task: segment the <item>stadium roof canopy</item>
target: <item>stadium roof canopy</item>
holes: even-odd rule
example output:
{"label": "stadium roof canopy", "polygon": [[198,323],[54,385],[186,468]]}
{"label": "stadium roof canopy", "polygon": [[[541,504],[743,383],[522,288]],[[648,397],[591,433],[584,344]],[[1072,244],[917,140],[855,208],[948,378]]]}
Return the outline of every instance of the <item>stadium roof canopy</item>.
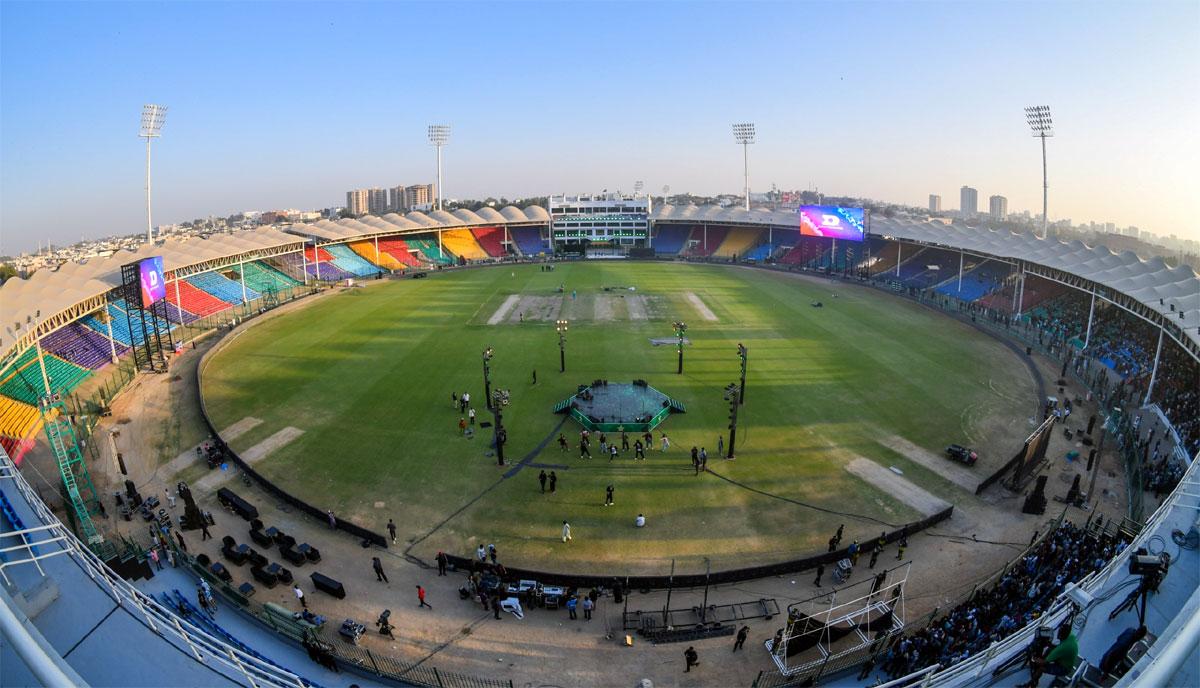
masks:
{"label": "stadium roof canopy", "polygon": [[[510,206],[498,209],[416,212],[284,226],[282,230],[271,227],[191,239],[170,240],[101,258],[40,270],[29,279],[11,278],[0,289],[0,352],[6,353],[38,323],[45,323],[42,334],[82,314],[79,307],[87,302],[93,311],[104,294],[120,284],[120,266],[151,256],[163,255],[165,271],[200,272],[245,259],[298,250],[303,243],[315,239],[319,245],[395,234],[479,226],[545,225],[551,219],[546,209],[535,205],[523,209]],[[1145,261],[1131,252],[1116,254],[1103,247],[1089,247],[1078,241],[1068,243],[966,225],[874,217],[868,228],[872,234],[1030,263],[1068,273],[1125,296],[1162,315],[1166,321],[1182,329],[1193,345],[1200,349],[1200,280],[1190,267],[1169,268],[1160,257]],[[730,224],[795,230],[798,226],[796,213],[735,207],[658,205],[651,214],[651,222]],[[63,322],[48,323],[54,317]]]}

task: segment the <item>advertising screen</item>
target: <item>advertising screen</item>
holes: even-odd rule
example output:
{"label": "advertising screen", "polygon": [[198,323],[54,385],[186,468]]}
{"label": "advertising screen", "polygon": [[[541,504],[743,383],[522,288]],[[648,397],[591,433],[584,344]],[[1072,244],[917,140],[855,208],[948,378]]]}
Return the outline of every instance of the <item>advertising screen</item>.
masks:
{"label": "advertising screen", "polygon": [[163,260],[161,256],[143,259],[138,264],[143,308],[148,308],[153,304],[166,296],[166,288],[163,267]]}
{"label": "advertising screen", "polygon": [[798,209],[801,235],[823,237],[841,240],[863,241],[865,233],[864,209],[860,208],[847,208],[831,206],[822,206],[804,205]]}

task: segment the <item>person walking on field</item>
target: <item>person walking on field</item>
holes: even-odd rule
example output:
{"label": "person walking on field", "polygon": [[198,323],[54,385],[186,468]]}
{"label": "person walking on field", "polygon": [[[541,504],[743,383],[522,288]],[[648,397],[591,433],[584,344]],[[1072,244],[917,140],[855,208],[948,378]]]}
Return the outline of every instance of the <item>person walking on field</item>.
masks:
{"label": "person walking on field", "polygon": [[302,606],[303,609],[307,610],[308,608],[306,603],[305,596],[298,584],[293,584],[293,592],[295,596]]}
{"label": "person walking on field", "polygon": [[557,477],[555,471],[551,471],[549,478],[550,492],[553,494],[556,490]]}
{"label": "person walking on field", "polygon": [[614,490],[614,486],[611,484],[609,484],[606,489],[606,493],[605,506],[610,506],[614,504],[614,498],[613,500]]}
{"label": "person walking on field", "polygon": [[873,569],[877,562],[880,553],[882,549],[877,543],[872,551],[871,556],[869,562],[869,568]]}
{"label": "person walking on field", "polygon": [[387,526],[388,531],[391,539],[392,545],[396,543],[397,536],[396,531],[396,526],[393,520],[389,519]]}
{"label": "person walking on field", "polygon": [[663,432],[661,440],[661,448],[662,446],[661,452],[666,453],[670,446],[670,441],[667,435]]}
{"label": "person walking on field", "polygon": [[644,447],[641,440],[636,440],[634,446],[634,460],[640,459],[645,460]]}
{"label": "person walking on field", "polygon": [[475,425],[476,415],[475,409],[472,407],[468,409],[468,423],[471,427]]}
{"label": "person walking on field", "polygon": [[590,621],[592,618],[592,612],[594,608],[595,604],[590,597],[585,597],[582,604],[584,613],[584,619]]}
{"label": "person walking on field", "polygon": [[822,587],[821,581],[824,571],[824,564],[818,564],[816,571],[816,577],[813,584],[817,587]]}
{"label": "person walking on field", "polygon": [[419,603],[419,608],[423,607],[432,609],[432,606],[426,602],[426,592],[424,588],[420,585],[416,585],[417,592]]}
{"label": "person walking on field", "polygon": [[558,441],[560,448],[560,452],[567,452],[569,448],[568,442],[563,434],[560,433]]}
{"label": "person walking on field", "polygon": [[903,559],[904,553],[908,545],[906,535],[902,534],[901,538],[898,544],[897,556],[897,560]]}
{"label": "person walking on field", "polygon": [[693,646],[689,646],[684,654],[686,664],[685,673],[690,672],[690,669],[694,666],[698,666],[698,654]]}
{"label": "person walking on field", "polygon": [[750,631],[749,626],[743,625],[737,634],[735,644],[732,650],[735,652],[742,649]]}
{"label": "person walking on field", "polygon": [[580,454],[580,458],[591,458],[590,451],[586,439],[580,441],[579,446]]}
{"label": "person walking on field", "polygon": [[467,427],[467,423],[465,418],[460,417],[460,420],[458,424],[458,427],[460,431],[460,435],[465,435]]}
{"label": "person walking on field", "polygon": [[701,470],[706,470],[707,458],[707,453],[705,448],[701,447],[699,454],[700,466]]}
{"label": "person walking on field", "polygon": [[458,407],[459,405],[458,396],[456,392],[452,391],[451,396],[452,403],[452,407]]}
{"label": "person walking on field", "polygon": [[566,605],[569,615],[569,619],[573,620],[577,620],[577,607],[578,603],[576,597],[572,597],[567,601]]}
{"label": "person walking on field", "polygon": [[615,444],[609,445],[610,462],[614,460],[618,455],[618,450]]}
{"label": "person walking on field", "polygon": [[532,384],[535,385],[537,384],[537,374],[536,369],[532,369]]}
{"label": "person walking on field", "polygon": [[623,431],[621,433],[621,451],[625,452],[629,451],[630,447],[627,433]]}
{"label": "person walking on field", "polygon": [[546,490],[547,474],[543,469],[539,474],[538,479],[540,486],[542,495]]}
{"label": "person walking on field", "polygon": [[383,570],[381,560],[377,557],[372,557],[372,567],[377,576],[377,581],[387,583],[389,582],[387,577]]}
{"label": "person walking on field", "polygon": [[436,560],[438,569],[438,576],[446,576],[446,573],[448,561],[448,557],[443,551],[439,551],[436,556]]}
{"label": "person walking on field", "polygon": [[568,522],[564,519],[562,526],[562,540],[564,544],[572,540],[571,528]]}
{"label": "person walking on field", "polygon": [[720,457],[724,455],[724,444],[723,435],[719,435],[717,442],[717,453]]}

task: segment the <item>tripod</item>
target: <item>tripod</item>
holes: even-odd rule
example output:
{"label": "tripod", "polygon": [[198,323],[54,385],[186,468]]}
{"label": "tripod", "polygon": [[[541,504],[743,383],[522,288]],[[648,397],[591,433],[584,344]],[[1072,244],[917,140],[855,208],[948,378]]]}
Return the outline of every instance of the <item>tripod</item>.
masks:
{"label": "tripod", "polygon": [[1110,613],[1108,619],[1112,620],[1125,611],[1136,609],[1138,614],[1139,626],[1144,626],[1148,594],[1157,591],[1158,586],[1162,579],[1160,574],[1148,574],[1142,576],[1138,586],[1128,594],[1124,600]]}

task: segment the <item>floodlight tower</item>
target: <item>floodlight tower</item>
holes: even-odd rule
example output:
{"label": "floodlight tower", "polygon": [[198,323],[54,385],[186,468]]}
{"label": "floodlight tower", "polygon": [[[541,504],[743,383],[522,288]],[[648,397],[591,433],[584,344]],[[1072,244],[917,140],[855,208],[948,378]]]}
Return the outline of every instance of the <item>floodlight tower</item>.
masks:
{"label": "floodlight tower", "polygon": [[675,321],[673,326],[677,339],[678,359],[677,374],[683,374],[683,352],[686,332],[688,327],[683,321]]}
{"label": "floodlight tower", "polygon": [[733,133],[738,144],[743,145],[744,155],[744,186],[745,202],[744,207],[748,212],[750,209],[750,201],[749,196],[750,192],[748,170],[748,145],[755,143],[755,125],[752,123],[736,123],[732,125]]}
{"label": "floodlight tower", "polygon": [[161,136],[161,131],[165,118],[167,107],[154,104],[145,104],[143,110],[139,136],[146,139],[146,184],[147,238],[148,243],[153,243],[153,231],[151,209],[151,140]]}
{"label": "floodlight tower", "polygon": [[1042,238],[1046,238],[1048,234],[1048,183],[1046,157],[1046,138],[1053,137],[1053,128],[1049,106],[1034,106],[1025,108],[1027,120],[1031,128],[1033,136],[1041,139],[1043,163],[1043,199]]}
{"label": "floodlight tower", "polygon": [[450,125],[444,125],[437,124],[428,126],[428,136],[431,144],[435,146],[437,150],[437,169],[436,210],[442,210],[442,147],[447,144],[450,133]]}
{"label": "floodlight tower", "polygon": [[560,359],[560,373],[565,371],[565,350],[566,334],[569,325],[569,321],[565,319],[559,319],[556,323],[556,329],[559,337]]}

